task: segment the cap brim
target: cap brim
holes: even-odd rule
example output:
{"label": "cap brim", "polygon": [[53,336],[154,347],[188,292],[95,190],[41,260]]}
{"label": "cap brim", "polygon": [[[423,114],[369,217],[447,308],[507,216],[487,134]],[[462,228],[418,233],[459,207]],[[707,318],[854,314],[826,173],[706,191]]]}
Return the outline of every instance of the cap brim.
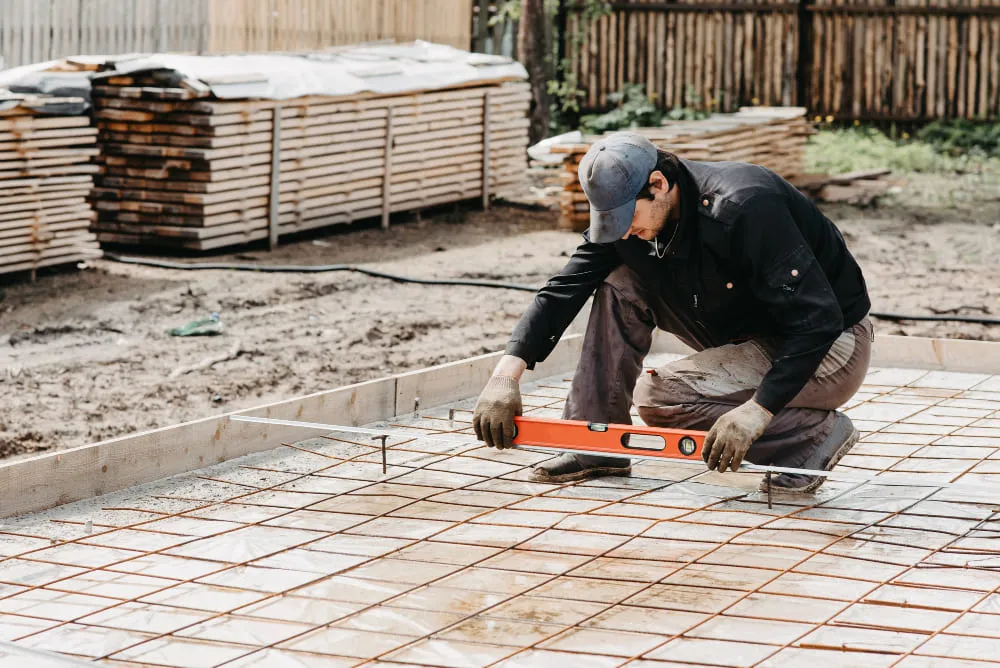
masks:
{"label": "cap brim", "polygon": [[591,208],[589,232],[590,241],[597,243],[609,243],[620,240],[630,228],[634,217],[636,204],[633,199],[614,209],[606,211],[597,211]]}

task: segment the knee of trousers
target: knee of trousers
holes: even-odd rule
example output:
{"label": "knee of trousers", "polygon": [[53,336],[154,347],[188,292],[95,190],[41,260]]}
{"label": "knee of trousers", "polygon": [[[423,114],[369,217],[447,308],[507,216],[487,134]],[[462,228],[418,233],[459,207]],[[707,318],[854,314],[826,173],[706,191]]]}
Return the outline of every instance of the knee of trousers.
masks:
{"label": "knee of trousers", "polygon": [[641,418],[645,409],[652,409],[689,404],[695,402],[700,398],[689,385],[682,381],[676,374],[659,372],[654,374],[644,373],[637,379],[633,394],[633,402]]}
{"label": "knee of trousers", "polygon": [[641,281],[638,275],[628,266],[623,264],[614,269],[605,279],[601,287],[611,287],[621,293],[629,295],[639,292],[641,289]]}
{"label": "knee of trousers", "polygon": [[597,296],[610,297],[616,300],[633,303],[643,308],[647,307],[649,300],[648,293],[639,276],[626,265],[621,265],[611,272],[597,289]]}

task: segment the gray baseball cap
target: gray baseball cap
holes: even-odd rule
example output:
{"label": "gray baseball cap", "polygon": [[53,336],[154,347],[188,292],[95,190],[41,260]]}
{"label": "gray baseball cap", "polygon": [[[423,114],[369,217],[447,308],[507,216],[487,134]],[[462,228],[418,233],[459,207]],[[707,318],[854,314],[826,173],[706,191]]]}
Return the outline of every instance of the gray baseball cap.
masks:
{"label": "gray baseball cap", "polygon": [[655,168],[657,160],[657,149],[651,141],[640,134],[629,132],[617,132],[599,140],[591,146],[579,165],[578,176],[584,191],[590,203],[590,217],[589,236],[593,243],[609,243],[621,239],[630,227],[634,216],[637,195],[648,182],[649,176]]}

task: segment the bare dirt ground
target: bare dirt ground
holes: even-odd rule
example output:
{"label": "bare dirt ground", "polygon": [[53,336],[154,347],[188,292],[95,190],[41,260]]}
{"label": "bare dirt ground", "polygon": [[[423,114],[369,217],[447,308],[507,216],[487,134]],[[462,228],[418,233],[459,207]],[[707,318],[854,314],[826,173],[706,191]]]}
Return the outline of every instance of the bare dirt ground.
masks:
{"label": "bare dirt ground", "polygon": [[[193,272],[131,266],[100,260],[81,270],[70,269],[41,275],[36,282],[6,279],[0,309],[0,457],[22,456],[75,446],[501,349],[520,314],[531,299],[531,293],[473,288],[406,285],[355,274],[252,274],[221,271]],[[876,311],[916,314],[949,313],[996,317],[1000,309],[1000,186],[990,177],[913,177],[905,189],[876,208],[826,207],[864,267]],[[580,237],[555,230],[556,213],[496,205],[490,212],[457,210],[398,221],[389,232],[356,226],[288,243],[273,254],[259,249],[201,259],[304,264],[350,263],[415,277],[474,278],[539,285],[562,265]],[[879,333],[1000,340],[1000,327],[957,323],[875,322]],[[218,311],[226,333],[213,337],[172,338],[164,330]],[[239,350],[230,360],[188,371],[213,357],[222,357]]]}

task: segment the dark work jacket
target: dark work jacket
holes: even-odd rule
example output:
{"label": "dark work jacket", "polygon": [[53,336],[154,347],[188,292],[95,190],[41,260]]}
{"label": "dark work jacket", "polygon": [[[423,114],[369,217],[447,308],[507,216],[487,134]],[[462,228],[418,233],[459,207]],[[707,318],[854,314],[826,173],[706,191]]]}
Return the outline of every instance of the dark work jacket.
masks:
{"label": "dark work jacket", "polygon": [[756,401],[775,414],[799,393],[842,331],[858,323],[868,313],[870,303],[863,275],[838,229],[796,188],[770,170],[752,164],[729,162],[709,163],[681,160],[681,214],[675,237],[659,259],[651,243],[634,237],[607,244],[591,243],[587,234],[564,268],[541,289],[516,326],[506,351],[526,361],[529,367],[545,359],[590,296],[614,269],[624,263],[633,270],[648,288],[660,294],[674,314],[711,347],[752,339],[764,339],[775,362],[755,394]]}

